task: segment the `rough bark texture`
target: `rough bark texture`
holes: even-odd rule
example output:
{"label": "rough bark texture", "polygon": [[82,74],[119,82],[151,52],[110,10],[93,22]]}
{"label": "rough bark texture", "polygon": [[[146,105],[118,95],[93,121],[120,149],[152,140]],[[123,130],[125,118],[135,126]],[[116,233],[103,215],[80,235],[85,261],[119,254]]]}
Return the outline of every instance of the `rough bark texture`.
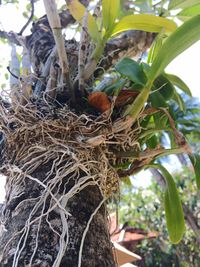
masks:
{"label": "rough bark texture", "polygon": [[[32,210],[43,190],[38,184],[25,178],[25,191],[23,191],[20,198],[11,200],[8,206],[4,206],[4,216],[7,212],[5,223],[6,233],[4,230],[0,240],[0,267],[11,267],[13,263],[13,257],[17,247],[21,235],[15,235],[13,234],[23,229],[25,223],[30,215],[30,211]],[[78,267],[78,256],[83,232],[91,215],[102,200],[101,194],[96,186],[89,186],[71,199],[67,209],[71,215],[68,220],[69,242],[64,256],[59,266],[62,267]],[[37,221],[30,225],[29,233],[17,265],[21,267],[29,266],[40,267],[51,267],[56,258],[59,246],[59,239],[57,234],[53,232],[46,220]],[[91,222],[84,244],[81,265],[83,267],[105,267],[114,265],[109,234],[107,228],[107,218],[104,204],[96,214]],[[60,218],[59,211],[55,209],[49,215],[48,219],[52,226],[61,234],[62,227]],[[40,180],[44,180],[51,165],[47,165],[39,168],[33,175]],[[49,205],[48,199],[45,207],[41,206],[32,216],[31,221],[42,213],[42,209],[47,210]],[[31,265],[29,265],[31,256],[37,244],[37,249]],[[39,222],[41,224],[39,234],[37,231]],[[10,238],[14,239],[5,247]],[[17,205],[23,200],[23,205]],[[38,244],[35,242],[38,238]]]}

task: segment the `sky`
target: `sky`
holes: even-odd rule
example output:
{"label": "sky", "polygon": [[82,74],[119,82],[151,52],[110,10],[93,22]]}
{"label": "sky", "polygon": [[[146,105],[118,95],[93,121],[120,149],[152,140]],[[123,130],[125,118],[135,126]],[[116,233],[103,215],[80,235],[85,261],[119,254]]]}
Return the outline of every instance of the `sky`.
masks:
{"label": "sky", "polygon": [[[166,68],[166,72],[175,74],[181,78],[189,87],[194,97],[200,98],[200,41],[199,41],[180,55]],[[19,32],[27,20],[21,16],[21,10],[23,10],[25,2],[27,3],[27,1],[21,0],[19,6],[18,11],[14,5],[4,6],[0,6],[0,29],[8,31],[12,30],[15,32]],[[0,43],[0,65],[5,65],[5,68],[1,69],[0,77],[1,83],[4,78],[4,76],[10,55],[10,48],[5,46]],[[140,175],[133,179],[133,182],[136,187],[141,185],[141,178],[142,180],[142,184],[146,185],[150,183],[150,176],[147,171],[143,171]],[[4,185],[5,181],[5,177],[0,177],[0,202],[3,202],[5,195]],[[42,6],[40,0],[36,5],[35,9],[38,17],[42,16],[45,13],[43,5]],[[58,1],[59,5],[63,4],[62,0]],[[29,34],[28,30],[24,34]]]}

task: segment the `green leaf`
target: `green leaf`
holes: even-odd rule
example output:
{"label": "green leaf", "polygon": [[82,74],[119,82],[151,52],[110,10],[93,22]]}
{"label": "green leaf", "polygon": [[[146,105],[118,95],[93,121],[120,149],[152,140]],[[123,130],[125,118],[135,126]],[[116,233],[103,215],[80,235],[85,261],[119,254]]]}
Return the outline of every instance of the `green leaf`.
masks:
{"label": "green leaf", "polygon": [[115,26],[112,32],[111,36],[113,36],[127,30],[140,30],[148,32],[159,32],[163,31],[164,28],[165,32],[166,33],[170,33],[174,31],[177,27],[175,23],[171,20],[160,17],[154,16],[156,15],[144,14],[133,14],[135,15],[131,15],[123,17]]}
{"label": "green leaf", "polygon": [[157,135],[154,135],[149,138],[148,139],[146,142],[147,147],[152,149],[156,148],[156,147],[158,144],[158,140],[156,136]]}
{"label": "green leaf", "polygon": [[200,14],[200,4],[198,0],[198,3],[196,5],[190,6],[189,7],[184,9],[176,15],[179,17],[187,18]]}
{"label": "green leaf", "polygon": [[177,93],[175,89],[174,92],[173,98],[177,103],[179,106],[180,110],[184,112],[186,110],[185,103],[180,94]]}
{"label": "green leaf", "polygon": [[145,85],[145,84],[147,80],[146,76],[143,70],[143,68],[140,64],[133,60],[129,58],[123,58],[115,67],[116,70],[123,75],[127,77],[134,82],[138,84],[140,84]]}
{"label": "green leaf", "polygon": [[133,122],[137,119],[139,114],[144,106],[149,96],[151,87],[144,87],[136,98],[133,103],[126,108],[123,115],[125,116],[130,115],[132,118]]}
{"label": "green leaf", "polygon": [[145,87],[144,86],[146,82],[147,79],[143,69],[143,66],[138,63],[135,61],[129,58],[124,58],[115,66],[116,70],[137,84],[141,84],[144,88],[141,91],[132,104],[127,107],[124,112],[124,116],[129,115],[132,117],[133,121],[135,121],[148,98],[150,91],[151,87]]}
{"label": "green leaf", "polygon": [[172,177],[168,171],[162,166],[158,164],[153,164],[155,165],[149,165],[149,167],[151,167],[159,169],[162,173],[165,179],[167,187],[165,193],[164,203],[165,207],[165,213],[168,231],[171,242],[175,244],[179,243],[181,240],[185,231],[185,227],[184,216],[182,206],[176,186],[174,181]]}
{"label": "green leaf", "polygon": [[159,90],[160,95],[161,94],[165,101],[169,100],[173,97],[175,89],[171,82],[169,80],[165,75],[162,74],[160,75],[155,79],[154,84],[153,84],[156,90]]}
{"label": "green leaf", "polygon": [[190,19],[183,24],[167,38],[163,45],[158,52],[152,64],[151,69],[149,72],[149,81],[152,82],[158,75],[162,73],[167,65],[176,57],[196,42],[200,39],[200,15],[199,15]]}
{"label": "green leaf", "polygon": [[144,62],[142,62],[141,65],[145,74],[146,74],[147,77],[148,75],[149,70],[150,72],[150,65]]}
{"label": "green leaf", "polygon": [[[160,93],[159,91],[154,91],[156,92],[152,92],[149,99],[153,107],[157,108],[164,107],[168,107],[168,105],[165,99]],[[156,113],[155,115],[157,115]]]}
{"label": "green leaf", "polygon": [[102,3],[102,7],[103,21],[103,25],[105,29],[106,32],[111,32],[114,26],[116,18],[118,17],[120,9],[120,0],[103,0]]}
{"label": "green leaf", "polygon": [[148,54],[147,64],[148,62],[148,64],[152,62],[153,62],[154,59],[157,54],[157,53],[161,47],[163,42],[163,34],[162,32],[158,34],[153,43],[151,46],[150,50]]}
{"label": "green leaf", "polygon": [[166,76],[171,83],[176,86],[185,93],[190,96],[192,96],[192,94],[189,88],[184,82],[184,81],[177,76],[172,74],[169,74],[165,73],[164,76]]}
{"label": "green leaf", "polygon": [[108,95],[113,95],[117,96],[120,91],[125,84],[126,83],[126,79],[120,79],[113,84],[109,86],[104,88],[102,91],[106,93]]}
{"label": "green leaf", "polygon": [[[159,127],[163,127],[164,130],[164,126],[165,128],[167,124],[168,126],[168,119],[166,115],[164,114],[161,113],[163,112],[159,112],[155,114],[153,114],[154,122],[154,123],[157,128]],[[168,107],[166,103],[167,102],[164,102],[157,105],[160,107],[166,107],[164,108]]]}
{"label": "green leaf", "polygon": [[200,0],[171,0],[169,4],[169,5],[168,9],[172,9],[185,8],[190,7],[200,2],[198,1]]}
{"label": "green leaf", "polygon": [[25,10],[22,14],[25,18],[28,18],[28,14]]}
{"label": "green leaf", "polygon": [[174,133],[173,132],[169,132],[168,135],[170,140],[170,144],[171,148],[173,148],[177,147],[177,145],[175,141]]}
{"label": "green leaf", "polygon": [[196,177],[196,181],[197,187],[200,191],[200,155],[196,154],[192,154],[194,155],[189,155],[190,160],[194,168],[194,170]]}
{"label": "green leaf", "polygon": [[[69,0],[68,3],[67,7],[68,7],[71,14],[74,18],[75,20],[81,24],[82,24],[83,18],[85,14],[86,16],[86,8],[77,0]],[[101,38],[97,25],[93,16],[89,13],[88,14],[88,31],[92,39],[96,42],[101,42]]]}

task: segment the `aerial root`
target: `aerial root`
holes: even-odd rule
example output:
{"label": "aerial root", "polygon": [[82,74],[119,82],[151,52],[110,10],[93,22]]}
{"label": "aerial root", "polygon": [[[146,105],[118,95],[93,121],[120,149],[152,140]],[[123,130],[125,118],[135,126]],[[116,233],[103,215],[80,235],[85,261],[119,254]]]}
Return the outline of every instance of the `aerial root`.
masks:
{"label": "aerial root", "polygon": [[[28,241],[28,237],[34,224],[34,229],[36,238],[29,265],[31,266],[35,255],[38,249],[38,239],[42,220],[46,220],[52,232],[57,236],[59,244],[53,266],[55,267],[59,266],[68,245],[69,240],[68,219],[71,215],[66,208],[70,199],[89,186],[98,186],[102,196],[102,201],[90,217],[82,239],[79,255],[79,266],[80,266],[82,251],[85,237],[92,219],[100,207],[111,195],[119,193],[119,178],[116,170],[113,166],[116,161],[112,148],[126,150],[137,146],[137,135],[140,129],[129,130],[129,135],[125,132],[113,132],[112,123],[110,118],[100,118],[85,114],[78,115],[69,110],[67,106],[59,109],[54,112],[51,106],[44,103],[39,109],[29,102],[26,106],[18,106],[17,110],[8,110],[3,106],[0,105],[0,111],[2,115],[2,119],[0,122],[0,128],[5,137],[6,155],[4,163],[0,170],[3,173],[8,177],[6,186],[7,188],[6,203],[7,207],[14,200],[19,198],[26,190],[27,181],[37,184],[40,189],[40,195],[36,198],[27,198],[20,201],[13,212],[16,213],[28,202],[33,203],[30,213],[25,225],[20,231],[16,232],[8,242],[4,249],[5,256],[8,251],[11,243],[18,237],[17,247],[14,253],[13,267],[17,267],[21,256]],[[56,211],[60,217],[59,229],[56,228],[49,219],[49,215],[52,211]],[[35,177],[34,174],[40,167],[50,163],[50,167],[44,177]],[[2,223],[9,217],[8,214],[3,218],[2,216]],[[71,188],[66,190],[70,183],[72,184]],[[48,202],[48,209],[45,208]],[[103,139],[99,138],[103,135]]]}

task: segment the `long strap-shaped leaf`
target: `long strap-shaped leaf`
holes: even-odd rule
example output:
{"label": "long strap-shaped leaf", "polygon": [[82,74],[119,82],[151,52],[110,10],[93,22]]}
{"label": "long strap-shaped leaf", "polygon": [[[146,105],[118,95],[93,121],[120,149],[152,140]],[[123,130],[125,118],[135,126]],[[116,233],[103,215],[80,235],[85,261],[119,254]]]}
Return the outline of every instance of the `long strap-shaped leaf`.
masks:
{"label": "long strap-shaped leaf", "polygon": [[171,20],[153,15],[147,14],[136,14],[132,15],[129,15],[122,18],[115,26],[112,32],[111,36],[113,36],[127,30],[138,30],[150,32],[161,32],[164,28],[166,33],[170,33],[174,31],[177,27],[175,23]]}
{"label": "long strap-shaped leaf", "polygon": [[200,191],[200,155],[196,154],[193,154],[189,156],[191,162],[194,168],[196,181],[197,187]]}
{"label": "long strap-shaped leaf", "polygon": [[102,7],[103,21],[103,25],[105,29],[106,32],[108,32],[112,31],[113,27],[115,23],[115,21],[119,14],[120,4],[120,0],[102,0]]}
{"label": "long strap-shaped leaf", "polygon": [[138,117],[139,114],[144,106],[144,105],[147,100],[148,99],[151,87],[149,86],[142,89],[142,90],[136,98],[134,102],[129,106],[126,108],[123,115],[126,116],[126,115],[130,115],[132,118],[133,123],[135,122]]}
{"label": "long strap-shaped leaf", "polygon": [[181,80],[178,76],[171,74],[165,73],[164,75],[172,84],[176,86],[185,93],[190,96],[192,96],[192,94],[189,88],[185,83],[185,82]]}
{"label": "long strap-shaped leaf", "polygon": [[200,1],[198,0],[170,0],[169,7],[167,8],[171,9],[175,9],[184,8],[190,7],[198,3]]}
{"label": "long strap-shaped leaf", "polygon": [[[71,14],[74,18],[74,19],[80,23],[82,23],[83,18],[86,12],[86,8],[77,0],[67,0],[66,2]],[[101,38],[96,22],[93,16],[89,13],[88,16],[88,30],[91,37],[95,42],[100,42]]]}
{"label": "long strap-shaped leaf", "polygon": [[159,164],[151,164],[153,165],[148,165],[148,167],[159,169],[162,173],[165,178],[166,183],[167,187],[165,193],[165,197],[164,201],[165,207],[165,213],[168,231],[171,242],[175,244],[179,242],[182,238],[185,231],[184,213],[183,212],[182,206],[176,186],[174,181],[172,177],[168,171],[162,166]]}
{"label": "long strap-shaped leaf", "polygon": [[187,21],[182,25],[167,38],[163,45],[158,52],[157,55],[154,60],[149,73],[149,80],[152,81],[160,74],[164,71],[165,67],[176,57],[200,39],[200,15],[198,15],[194,17]]}
{"label": "long strap-shaped leaf", "polygon": [[191,17],[196,15],[200,14],[200,5],[199,0],[198,1],[198,3],[192,6],[190,6],[184,9],[180,12],[177,15],[178,18],[183,19],[183,21],[186,20]]}

